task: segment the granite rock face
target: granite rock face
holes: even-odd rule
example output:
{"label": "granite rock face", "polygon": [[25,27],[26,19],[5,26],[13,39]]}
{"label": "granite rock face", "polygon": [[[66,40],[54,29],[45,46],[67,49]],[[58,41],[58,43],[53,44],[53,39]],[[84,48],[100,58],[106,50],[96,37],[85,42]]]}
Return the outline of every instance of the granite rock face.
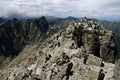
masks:
{"label": "granite rock face", "polygon": [[[101,58],[105,61],[110,62],[114,62],[115,58],[115,57],[117,54],[116,42],[115,41],[114,34],[111,32],[106,32],[104,37],[103,35],[101,42],[100,40],[101,44],[100,49]],[[111,56],[110,57],[110,55],[111,55]]]}
{"label": "granite rock face", "polygon": [[[27,44],[31,44],[29,43],[37,41],[47,32],[45,31],[48,31],[49,26],[47,22],[47,21],[44,16],[36,20],[32,19],[28,19],[23,21],[22,22],[15,18],[11,20],[9,20],[0,25],[0,56],[1,56],[0,58],[3,57],[2,60],[0,60],[1,63],[4,63],[2,64],[0,64],[0,66],[4,65],[4,64],[9,63],[9,61],[12,61],[10,60],[12,59],[20,53],[18,52],[21,52]],[[11,57],[11,59],[10,58],[6,63],[4,62],[3,61]]]}
{"label": "granite rock face", "polygon": [[3,55],[7,56],[12,55],[12,56],[21,50],[21,47],[22,49],[25,45],[38,38],[40,38],[41,34],[46,32],[47,31],[48,31],[49,26],[47,22],[47,21],[44,16],[42,17],[37,20],[32,19],[28,19],[23,21],[22,22],[15,18],[11,20],[6,21],[4,24],[0,25],[0,45],[1,43],[0,48],[0,54]]}
{"label": "granite rock face", "polygon": [[96,56],[101,58],[105,61],[107,62],[111,62],[114,63],[115,57],[118,53],[117,52],[116,44],[114,36],[114,33],[113,32],[106,29],[102,26],[101,26],[94,21],[85,19],[81,19],[81,21],[77,21],[73,23],[74,28],[72,33],[73,39],[75,42],[75,46],[76,44],[78,48],[79,47],[83,46],[86,52],[86,53],[90,54],[94,54]]}
{"label": "granite rock face", "polygon": [[58,33],[49,38],[47,38],[41,45],[39,42],[33,45],[27,45],[21,53],[7,66],[4,69],[0,70],[0,79],[4,80],[8,79],[9,80],[97,80],[101,69],[103,69],[103,74],[105,75],[104,80],[115,80],[114,76],[114,72],[115,64],[113,64],[115,60],[115,57],[117,54],[116,46],[114,38],[114,34],[110,31],[101,26],[91,19],[83,18],[81,20],[75,21],[72,23],[64,30],[59,31]]}

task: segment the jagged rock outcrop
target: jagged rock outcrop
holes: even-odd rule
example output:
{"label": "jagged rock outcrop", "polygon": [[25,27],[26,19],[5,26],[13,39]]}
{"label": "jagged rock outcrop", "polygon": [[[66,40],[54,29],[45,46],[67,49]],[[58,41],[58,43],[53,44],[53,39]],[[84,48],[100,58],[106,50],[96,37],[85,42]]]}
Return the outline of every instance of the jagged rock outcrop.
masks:
{"label": "jagged rock outcrop", "polygon": [[[86,51],[86,53],[94,54],[96,56],[101,58],[105,61],[114,63],[115,57],[117,54],[117,50],[116,43],[115,41],[113,32],[106,29],[95,22],[91,20],[83,19],[80,20],[82,21],[77,21],[73,23],[73,25],[72,27],[71,25],[71,30],[70,32],[73,37],[74,42],[75,42],[74,44],[78,46],[76,47],[80,47],[83,46],[85,51]],[[68,28],[68,32],[69,30],[70,28]],[[73,30],[72,28],[74,26]]]}
{"label": "jagged rock outcrop", "polygon": [[[76,21],[72,23],[64,30],[62,30],[56,34],[51,37],[46,39],[46,41],[41,44],[38,42],[39,43],[33,45],[29,45],[7,66],[4,69],[0,70],[0,78],[3,80],[7,80],[5,79],[12,80],[97,80],[100,73],[101,69],[103,69],[103,74],[105,75],[104,80],[115,80],[114,77],[114,73],[113,69],[115,68],[115,64],[113,64],[115,58],[114,58],[117,54],[114,38],[112,32],[107,30],[103,27],[98,25],[98,24],[91,20],[86,18],[84,18],[79,21]],[[107,47],[108,51],[103,52]],[[104,43],[107,41],[109,44]]]}
{"label": "jagged rock outcrop", "polygon": [[[0,25],[0,54],[1,58],[3,57],[2,61],[1,59],[0,62],[2,63],[4,59],[5,60],[7,58],[5,57],[10,57],[12,58],[18,55],[21,50],[28,44],[32,42],[35,42],[39,40],[43,34],[45,34],[48,30],[49,26],[47,22],[47,21],[43,15],[42,17],[36,20],[32,19],[28,19],[24,21],[22,21],[22,22],[15,18],[11,20],[9,20]],[[0,65],[4,65],[3,64],[0,64]]]}
{"label": "jagged rock outcrop", "polygon": [[[114,38],[114,34],[111,32],[107,32],[106,31],[105,36],[104,35],[101,41],[101,45],[102,44],[100,47],[100,51],[102,51],[100,53],[103,60],[106,61],[111,62],[115,62],[112,60],[115,60],[115,56],[117,55],[117,50],[116,43]],[[110,57],[110,55],[111,55],[111,56]]]}
{"label": "jagged rock outcrop", "polygon": [[40,30],[44,33],[48,31],[48,26],[49,26],[47,21],[45,17],[43,16],[37,20],[37,25],[40,26]]}

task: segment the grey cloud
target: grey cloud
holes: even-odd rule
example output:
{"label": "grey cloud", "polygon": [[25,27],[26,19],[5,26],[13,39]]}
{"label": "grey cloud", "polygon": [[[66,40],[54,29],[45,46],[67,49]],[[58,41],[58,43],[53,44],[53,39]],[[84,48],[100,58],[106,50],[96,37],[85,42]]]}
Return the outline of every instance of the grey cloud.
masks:
{"label": "grey cloud", "polygon": [[53,15],[62,17],[71,16],[82,17],[80,16],[97,17],[102,17],[119,16],[120,18],[119,12],[120,14],[120,1],[118,0],[103,0],[105,1],[101,0],[0,0],[0,7],[1,13],[0,11],[0,16],[15,16],[13,15],[18,16],[20,15],[25,16],[32,16],[49,15]]}

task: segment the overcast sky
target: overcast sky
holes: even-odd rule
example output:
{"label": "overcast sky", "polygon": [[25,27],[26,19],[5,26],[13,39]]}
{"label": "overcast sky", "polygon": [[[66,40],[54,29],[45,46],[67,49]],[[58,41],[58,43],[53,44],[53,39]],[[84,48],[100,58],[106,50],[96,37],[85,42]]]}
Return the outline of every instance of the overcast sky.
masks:
{"label": "overcast sky", "polygon": [[9,16],[31,16],[29,17],[35,16],[39,16],[43,15],[52,16],[65,17],[70,16],[79,17],[88,16],[86,17],[100,18],[119,18],[120,16],[120,0],[0,0],[0,16],[8,17]]}

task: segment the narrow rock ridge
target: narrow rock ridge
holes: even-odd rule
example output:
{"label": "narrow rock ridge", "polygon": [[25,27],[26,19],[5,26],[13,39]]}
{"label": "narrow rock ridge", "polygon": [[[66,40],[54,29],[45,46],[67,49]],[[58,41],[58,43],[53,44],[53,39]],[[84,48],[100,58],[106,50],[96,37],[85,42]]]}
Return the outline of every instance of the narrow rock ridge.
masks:
{"label": "narrow rock ridge", "polygon": [[56,34],[46,40],[46,41],[41,44],[39,42],[35,45],[29,45],[21,52],[19,56],[18,56],[4,69],[0,71],[0,79],[4,80],[8,79],[9,80],[97,80],[100,74],[104,74],[104,80],[115,80],[114,77],[114,72],[113,70],[115,66],[114,61],[115,61],[115,57],[117,54],[116,46],[114,38],[114,34],[110,31],[101,26],[91,19],[87,19],[86,17],[80,20],[74,21],[64,30],[62,30]]}

